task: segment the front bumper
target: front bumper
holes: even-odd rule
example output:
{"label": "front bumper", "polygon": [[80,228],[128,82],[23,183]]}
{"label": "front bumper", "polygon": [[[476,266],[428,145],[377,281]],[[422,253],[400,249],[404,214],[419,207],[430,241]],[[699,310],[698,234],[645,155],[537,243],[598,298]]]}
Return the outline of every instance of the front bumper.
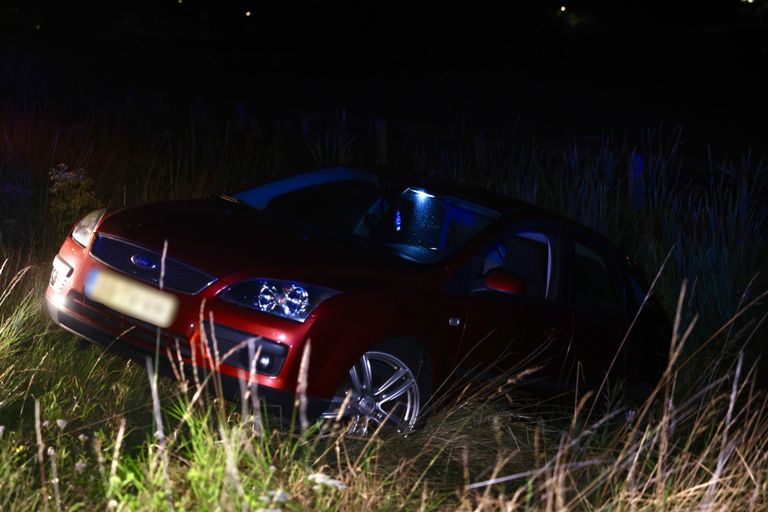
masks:
{"label": "front bumper", "polygon": [[[52,320],[62,328],[111,352],[144,364],[147,358],[154,359],[154,351],[135,343],[116,337],[61,307],[54,304],[47,298],[46,303],[48,312]],[[265,410],[285,424],[296,418],[294,411],[296,400],[296,393],[258,385],[257,394]],[[161,374],[172,377],[177,375],[180,365],[170,363],[167,347],[172,354],[176,351],[184,355],[184,360],[191,356],[188,347],[183,341],[161,330],[160,335],[154,334],[154,341],[159,349],[158,369]],[[245,384],[244,380],[222,373],[217,376],[221,383],[224,396],[231,400],[239,400]],[[317,419],[329,406],[329,400],[308,395],[307,400],[306,416],[311,420]],[[205,381],[205,372],[211,371],[202,366],[184,365],[185,377],[191,382],[195,381],[193,372],[198,371],[198,381]],[[134,328],[132,333],[125,335],[147,340],[147,333]],[[213,390],[213,379],[208,379],[209,389]],[[71,301],[67,301],[66,305],[71,306]]]}
{"label": "front bumper", "polygon": [[[311,322],[297,324],[281,319],[254,315],[244,316],[239,307],[216,300],[216,294],[225,283],[217,283],[197,295],[178,294],[180,305],[176,321],[165,330],[119,313],[86,298],[83,294],[85,277],[92,268],[110,269],[97,259],[90,257],[88,251],[67,237],[54,262],[54,269],[46,294],[47,309],[53,321],[64,329],[116,353],[144,362],[145,358],[159,352],[162,372],[173,375],[173,367],[182,369],[191,382],[195,371],[199,376],[215,368],[228,398],[239,399],[243,385],[253,378],[257,384],[257,392],[270,410],[285,419],[292,417],[300,357]],[[236,356],[218,365],[208,356],[201,330],[201,301],[206,301],[206,321],[210,314],[215,314],[218,341],[226,350],[226,343],[237,334],[251,333],[266,340],[272,340],[286,350],[270,355],[283,366],[272,371],[251,374]],[[329,401],[316,395],[330,396],[327,392],[314,393],[310,385],[308,400],[308,417],[316,417],[327,408]],[[310,379],[311,382],[322,383],[326,379]]]}

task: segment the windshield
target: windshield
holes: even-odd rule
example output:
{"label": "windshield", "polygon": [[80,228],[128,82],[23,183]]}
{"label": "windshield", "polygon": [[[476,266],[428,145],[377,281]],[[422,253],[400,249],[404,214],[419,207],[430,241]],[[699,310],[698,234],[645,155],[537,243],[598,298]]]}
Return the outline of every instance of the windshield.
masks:
{"label": "windshield", "polygon": [[425,263],[439,261],[460,247],[500,215],[496,211],[466,200],[429,191],[371,173],[347,168],[331,168],[275,181],[239,192],[234,196],[237,200],[283,221],[318,227],[328,231],[370,241],[405,259]]}

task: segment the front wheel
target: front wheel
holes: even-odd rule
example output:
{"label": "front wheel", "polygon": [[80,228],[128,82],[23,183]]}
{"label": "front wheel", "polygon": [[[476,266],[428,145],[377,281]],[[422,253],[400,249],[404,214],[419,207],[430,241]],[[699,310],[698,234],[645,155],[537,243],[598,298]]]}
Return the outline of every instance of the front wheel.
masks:
{"label": "front wheel", "polygon": [[363,436],[374,432],[382,425],[390,426],[402,433],[407,433],[413,430],[420,418],[420,414],[428,398],[428,372],[423,358],[414,356],[406,351],[381,347],[366,352],[351,368],[332,400],[329,408],[321,417],[328,419],[336,419],[349,424],[349,433]]}

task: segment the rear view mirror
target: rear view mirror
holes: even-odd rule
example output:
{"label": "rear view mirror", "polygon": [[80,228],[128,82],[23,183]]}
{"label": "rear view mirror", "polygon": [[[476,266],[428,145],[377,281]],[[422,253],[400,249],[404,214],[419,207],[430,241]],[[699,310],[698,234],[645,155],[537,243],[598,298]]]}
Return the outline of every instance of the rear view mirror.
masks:
{"label": "rear view mirror", "polygon": [[489,289],[509,294],[518,295],[524,295],[526,286],[523,278],[517,275],[499,268],[494,268],[487,272],[484,279],[484,286]]}

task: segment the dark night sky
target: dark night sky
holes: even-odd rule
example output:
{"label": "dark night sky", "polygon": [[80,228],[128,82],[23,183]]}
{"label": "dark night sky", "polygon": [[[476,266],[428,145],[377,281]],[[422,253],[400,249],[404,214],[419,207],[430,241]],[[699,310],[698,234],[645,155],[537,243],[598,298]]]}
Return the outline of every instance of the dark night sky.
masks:
{"label": "dark night sky", "polygon": [[184,105],[201,99],[226,109],[232,102],[246,102],[256,111],[276,114],[340,108],[427,127],[463,120],[479,128],[509,125],[517,118],[540,139],[554,141],[653,125],[683,123],[691,147],[701,149],[708,143],[723,151],[737,152],[751,146],[768,155],[765,129],[768,50],[768,0],[704,2],[530,2],[442,4],[417,9],[412,4],[359,2],[355,7],[331,2],[292,3],[155,0],[151,2],[103,2],[95,7],[81,2],[3,2],[0,27],[4,49],[0,85],[5,92],[45,90],[46,96],[59,93],[102,94],[128,89],[160,94]]}

